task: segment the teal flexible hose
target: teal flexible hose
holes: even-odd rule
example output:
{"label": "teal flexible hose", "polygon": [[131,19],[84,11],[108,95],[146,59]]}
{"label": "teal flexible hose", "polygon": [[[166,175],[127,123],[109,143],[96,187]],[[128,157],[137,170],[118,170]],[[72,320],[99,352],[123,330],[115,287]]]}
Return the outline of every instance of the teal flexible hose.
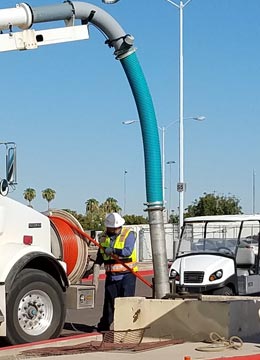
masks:
{"label": "teal flexible hose", "polygon": [[161,160],[159,136],[157,123],[153,104],[151,96],[142,70],[135,52],[120,60],[129,82],[136,104],[140,121],[143,140],[145,165],[145,173],[146,189],[148,206],[156,203],[156,205],[163,205],[162,192],[162,181]]}

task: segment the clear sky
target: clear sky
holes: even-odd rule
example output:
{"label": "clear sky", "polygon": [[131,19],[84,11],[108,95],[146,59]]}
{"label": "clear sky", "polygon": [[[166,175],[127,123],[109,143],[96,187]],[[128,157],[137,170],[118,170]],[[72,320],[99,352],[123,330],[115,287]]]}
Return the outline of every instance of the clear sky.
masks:
{"label": "clear sky", "polygon": [[[23,192],[28,187],[34,188],[38,194],[32,205],[40,211],[46,210],[46,201],[42,199],[41,190],[50,187],[56,191],[56,197],[51,206],[57,208],[68,208],[84,214],[86,199],[95,198],[101,203],[108,197],[114,197],[127,214],[147,215],[143,211],[146,200],[144,160],[140,124],[122,125],[122,121],[139,118],[130,88],[121,64],[113,57],[113,50],[104,44],[105,38],[95,27],[90,26],[90,39],[86,41],[47,46],[31,51],[1,53],[0,61],[1,75],[1,141],[16,141],[18,152],[18,186],[10,196],[24,203]],[[202,115],[207,117],[202,123],[191,120],[184,121],[184,177],[188,187],[185,196],[185,207],[207,192],[238,197],[245,213],[252,212],[253,168],[255,172],[256,212],[260,211],[259,189],[260,179],[259,145],[260,125],[260,20],[260,1],[216,0],[192,0],[184,10],[184,117]],[[178,179],[178,135],[179,97],[179,10],[165,0],[122,0],[114,5],[105,5],[99,0],[91,2],[109,12],[127,32],[134,36],[137,55],[144,72],[154,103],[158,125],[167,127],[165,135],[165,161],[176,161],[176,165],[166,166],[166,200],[176,212],[178,207],[178,194],[176,190]],[[54,0],[32,0],[27,2],[33,7],[61,3]],[[17,2],[9,0],[1,0],[1,8],[14,7]]]}

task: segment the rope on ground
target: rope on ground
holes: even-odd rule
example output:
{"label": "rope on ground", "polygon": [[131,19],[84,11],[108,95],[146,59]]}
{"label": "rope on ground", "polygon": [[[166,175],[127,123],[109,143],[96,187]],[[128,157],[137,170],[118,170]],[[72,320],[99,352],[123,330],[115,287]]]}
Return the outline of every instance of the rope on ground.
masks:
{"label": "rope on ground", "polygon": [[195,349],[195,350],[199,351],[212,352],[222,351],[228,349],[233,349],[238,350],[242,348],[243,344],[243,342],[241,338],[237,336],[233,336],[228,339],[226,339],[215,332],[211,332],[209,336],[210,338],[211,344],[206,346],[200,346]]}

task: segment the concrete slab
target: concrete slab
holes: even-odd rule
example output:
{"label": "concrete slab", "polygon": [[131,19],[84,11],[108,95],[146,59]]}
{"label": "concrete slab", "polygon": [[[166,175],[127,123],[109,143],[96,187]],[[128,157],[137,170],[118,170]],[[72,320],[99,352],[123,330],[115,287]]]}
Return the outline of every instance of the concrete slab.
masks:
{"label": "concrete slab", "polygon": [[[243,360],[260,360],[260,343],[244,343],[242,349],[238,350],[230,349],[225,349],[221,351],[199,351],[195,349],[208,345],[201,342],[194,343],[190,342],[185,342],[187,343],[177,345],[169,346],[141,352],[125,351],[97,352],[74,354],[67,353],[66,355],[60,355],[58,360],[85,360],[87,355],[88,360],[107,360],[108,357],[112,357],[116,360],[128,360],[132,357],[139,360],[156,360],[161,359],[184,360],[218,360],[222,359]],[[41,348],[53,346],[71,346],[89,341],[95,341],[100,338],[100,334],[93,334],[89,335],[83,335],[60,339],[56,339],[51,341],[32,344],[27,344],[5,348],[1,348],[0,353],[0,360],[15,360],[24,359],[23,351],[35,348]],[[42,359],[46,360],[46,356],[41,356],[32,358],[35,360]],[[57,356],[47,356],[48,360],[57,360]]]}
{"label": "concrete slab", "polygon": [[193,342],[209,340],[209,333],[214,332],[227,339],[233,336],[239,336],[245,341],[250,341],[260,334],[260,321],[259,317],[260,307],[260,298],[246,297],[229,297],[203,296],[202,300],[192,299],[166,299],[148,299],[140,297],[126,298],[116,298],[114,329],[119,330],[146,328],[145,335],[145,341],[151,341],[151,339],[164,339],[169,338],[178,339],[182,339]]}
{"label": "concrete slab", "polygon": [[[219,307],[220,312],[216,310],[216,306],[209,310],[201,306],[197,308],[195,312],[189,311],[185,313],[184,307],[180,305],[179,314],[176,319],[184,313],[188,324],[193,324],[191,328],[196,329],[196,316],[206,313],[207,320],[200,326],[204,327],[205,324],[217,324],[221,327],[224,323],[225,316],[233,321],[237,318],[247,318],[246,323],[242,327],[241,331],[253,334],[251,342],[244,342],[243,346],[240,350],[230,349],[223,349],[220,351],[199,351],[198,348],[202,348],[209,345],[201,341],[194,342],[189,340],[182,344],[155,349],[136,353],[129,351],[124,351],[99,352],[76,354],[59,355],[59,360],[85,360],[87,355],[88,360],[107,360],[108,357],[113,356],[114,360],[129,360],[130,357],[134,357],[139,360],[156,360],[161,359],[184,360],[218,360],[222,359],[243,360],[260,360],[260,330],[258,329],[259,315],[259,298],[251,299],[242,298],[243,301],[249,301],[252,306],[248,309],[242,301],[232,309],[227,310],[227,305],[220,302]],[[101,335],[95,333],[72,336],[36,343],[0,348],[0,360],[15,360],[24,359],[22,352],[28,349],[39,348],[53,346],[71,346],[83,343],[87,341],[101,341]],[[120,315],[122,320],[127,314],[131,317],[132,324],[138,326],[145,323],[143,320],[147,319],[146,325],[150,316],[153,320],[153,309],[152,305],[144,314],[142,307],[140,312],[135,312],[140,308],[133,308],[133,304],[128,302],[126,308],[124,305],[124,312]],[[142,272],[147,271],[152,275],[152,263],[146,263],[139,266]],[[173,323],[170,315],[173,310],[171,308],[166,314],[161,316],[166,319],[168,324]],[[57,360],[57,356],[48,356],[47,360]],[[34,360],[45,359],[46,357],[33,357]],[[156,319],[151,321],[153,325],[159,324]],[[163,326],[159,326],[158,331],[162,333]],[[181,333],[175,333],[176,338],[180,338]],[[203,327],[201,332],[195,332],[195,334],[203,334]],[[240,330],[237,326],[232,331]],[[169,328],[165,328],[165,332],[169,332]],[[138,301],[139,298],[130,298]],[[232,299],[224,299],[230,302]],[[185,330],[185,324],[181,327]],[[213,326],[215,332],[217,328]],[[166,300],[158,300],[164,302]],[[136,319],[134,323],[132,319]],[[138,323],[142,319],[143,322]],[[159,305],[157,307],[161,310]],[[127,308],[130,309],[128,313]]]}

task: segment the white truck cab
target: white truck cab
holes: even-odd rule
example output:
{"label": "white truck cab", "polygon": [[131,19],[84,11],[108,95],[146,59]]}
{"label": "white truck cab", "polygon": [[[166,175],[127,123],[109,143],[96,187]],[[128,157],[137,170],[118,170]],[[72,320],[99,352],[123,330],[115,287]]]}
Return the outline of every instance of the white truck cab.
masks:
{"label": "white truck cab", "polygon": [[260,293],[259,253],[260,215],[229,215],[213,216],[193,217],[185,219],[180,240],[177,251],[176,257],[169,270],[169,277],[171,282],[175,285],[174,289],[177,293],[186,292],[200,294],[233,295],[247,295]]}

